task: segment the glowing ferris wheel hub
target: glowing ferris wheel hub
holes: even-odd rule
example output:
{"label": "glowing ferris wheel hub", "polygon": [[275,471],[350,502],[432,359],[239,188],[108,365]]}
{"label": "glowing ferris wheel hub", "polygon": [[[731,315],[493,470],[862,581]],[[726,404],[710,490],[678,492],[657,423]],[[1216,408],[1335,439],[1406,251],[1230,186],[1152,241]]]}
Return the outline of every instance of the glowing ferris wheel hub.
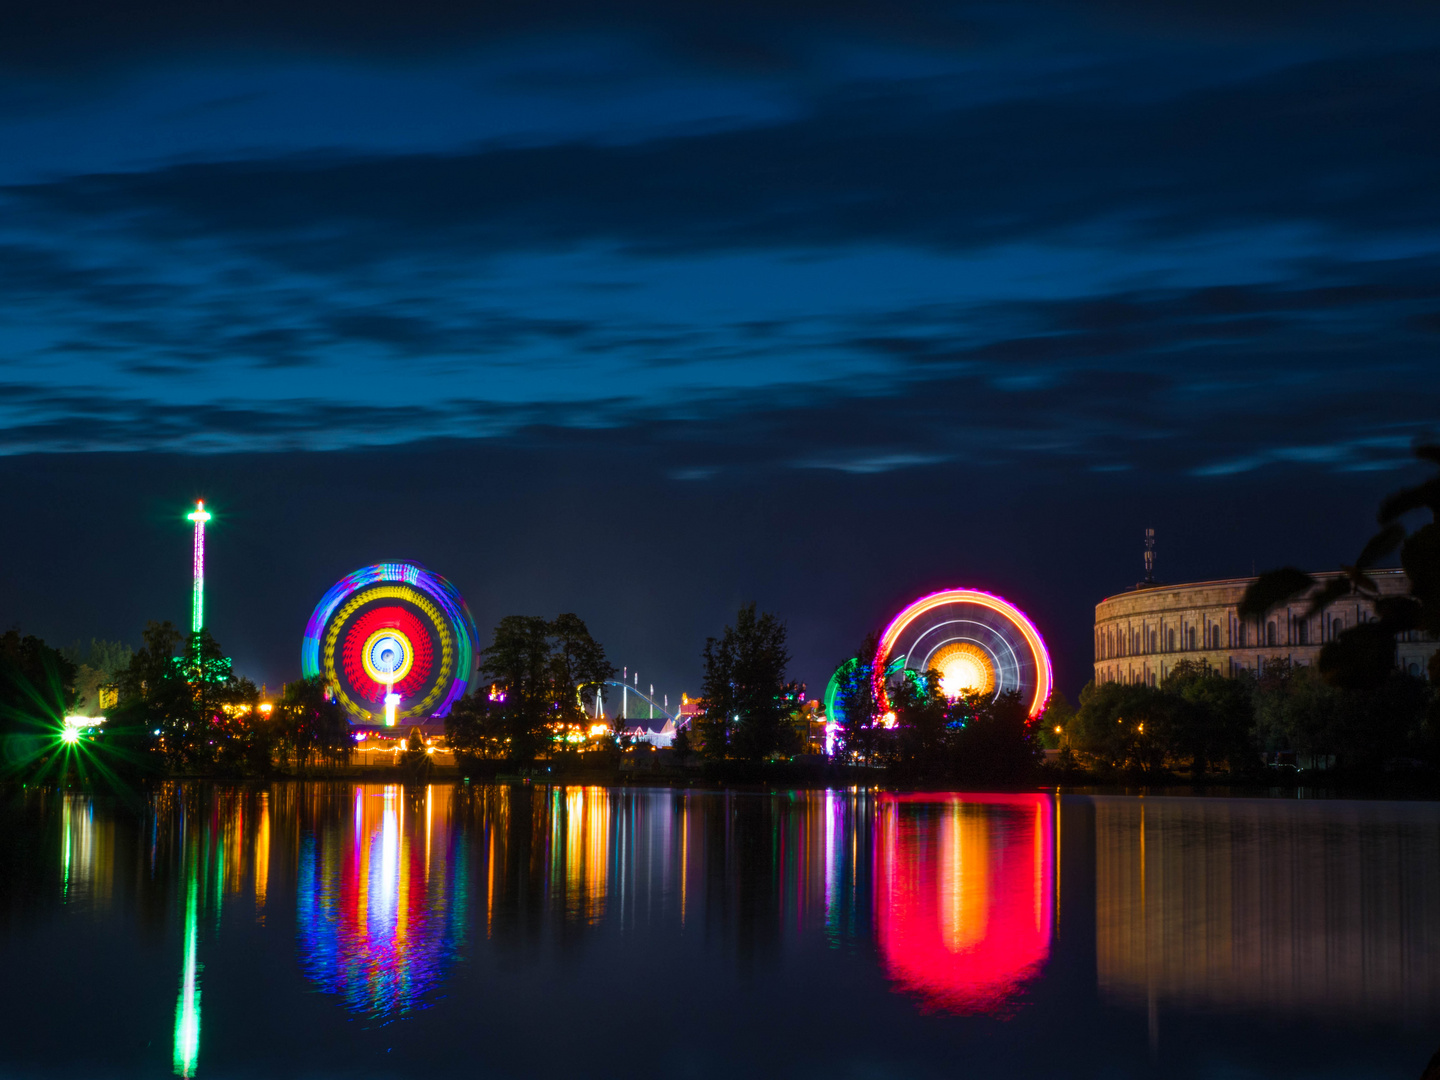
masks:
{"label": "glowing ferris wheel hub", "polygon": [[939,673],[942,692],[949,698],[953,700],[964,694],[972,694],[984,697],[993,694],[995,686],[995,666],[989,654],[982,648],[968,641],[950,643],[940,648],[931,659],[931,667]]}
{"label": "glowing ferris wheel hub", "polygon": [[302,671],[306,678],[321,674],[327,687],[356,724],[377,724],[392,728],[402,721],[420,722],[447,715],[454,701],[464,694],[472,678],[476,655],[476,629],[468,607],[452,582],[416,563],[392,562],[367,566],[341,579],[321,598],[308,623],[302,647]]}

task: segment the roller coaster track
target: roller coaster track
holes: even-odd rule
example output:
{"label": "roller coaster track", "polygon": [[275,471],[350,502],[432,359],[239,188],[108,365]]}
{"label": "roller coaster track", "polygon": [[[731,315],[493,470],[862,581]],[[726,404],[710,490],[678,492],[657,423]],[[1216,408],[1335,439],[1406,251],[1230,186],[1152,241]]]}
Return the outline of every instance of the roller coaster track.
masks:
{"label": "roller coaster track", "polygon": [[[619,714],[633,724],[643,721],[655,721],[678,720],[678,716],[637,686],[617,680],[607,680],[604,684],[606,701],[610,708],[619,710]],[[587,710],[593,714],[596,705],[593,696],[586,703]],[[619,689],[623,692],[617,698],[612,689]]]}

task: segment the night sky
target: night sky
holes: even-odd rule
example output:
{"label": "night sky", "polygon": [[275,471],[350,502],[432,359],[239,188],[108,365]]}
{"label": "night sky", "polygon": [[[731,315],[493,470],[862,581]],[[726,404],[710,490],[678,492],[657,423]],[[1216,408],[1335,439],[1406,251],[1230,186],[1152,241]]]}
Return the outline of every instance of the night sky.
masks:
{"label": "night sky", "polygon": [[897,0],[630,3],[252,0],[217,3],[0,0],[0,548],[0,622],[60,643],[97,636],[137,642],[146,618],[188,618],[189,499],[211,504],[209,626],[243,672],[272,686],[295,676],[309,609],[339,576],[379,559],[416,558],[457,582],[485,636],[503,614],[577,611],[620,663],[671,696],[699,689],[701,645],[748,599],[788,621],[797,676],[813,693],[863,636],[923,590],[964,584],[998,591],[1028,611],[1052,643],[1060,686],[1072,696],[1088,678],[1093,603],[1138,579],[1142,529],[1157,528],[1164,579],[1236,576],[1284,562],[1325,569],[1355,555],[1382,494],[1409,480],[1408,448],[1440,422],[1440,14],[1434,3],[1142,2],[959,4]]}

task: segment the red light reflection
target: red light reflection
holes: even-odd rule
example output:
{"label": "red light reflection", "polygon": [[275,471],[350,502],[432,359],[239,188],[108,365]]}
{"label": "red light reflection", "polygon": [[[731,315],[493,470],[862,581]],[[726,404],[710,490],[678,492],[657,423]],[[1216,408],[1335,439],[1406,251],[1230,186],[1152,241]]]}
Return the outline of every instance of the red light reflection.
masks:
{"label": "red light reflection", "polygon": [[875,853],[875,893],[876,933],[884,968],[899,990],[919,996],[928,1008],[966,1014],[1000,1011],[1039,971],[1049,952],[1052,928],[1054,876],[1053,807],[1048,797],[1037,794],[942,796],[919,794],[884,797],[880,808]]}

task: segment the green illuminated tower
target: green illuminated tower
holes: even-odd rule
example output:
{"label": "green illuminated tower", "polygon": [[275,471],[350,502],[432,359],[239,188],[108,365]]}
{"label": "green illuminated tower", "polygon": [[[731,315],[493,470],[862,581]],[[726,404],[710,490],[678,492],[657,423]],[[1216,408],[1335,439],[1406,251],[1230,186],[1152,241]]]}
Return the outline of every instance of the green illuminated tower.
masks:
{"label": "green illuminated tower", "polygon": [[204,565],[204,528],[211,515],[205,510],[203,500],[197,500],[194,511],[186,516],[194,523],[193,561],[192,633],[198,633],[204,625],[203,608],[204,604],[203,591]]}

